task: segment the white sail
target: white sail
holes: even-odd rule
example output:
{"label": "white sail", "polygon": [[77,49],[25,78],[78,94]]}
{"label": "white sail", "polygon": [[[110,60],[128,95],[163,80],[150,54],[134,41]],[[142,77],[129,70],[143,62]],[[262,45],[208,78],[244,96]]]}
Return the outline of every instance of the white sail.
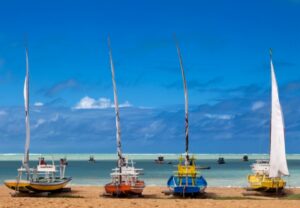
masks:
{"label": "white sail", "polygon": [[24,96],[25,114],[26,133],[26,135],[25,150],[23,162],[23,166],[28,169],[29,167],[29,155],[30,137],[30,133],[29,114],[29,67],[28,54],[28,50],[26,47],[26,75],[24,85]]}
{"label": "white sail", "polygon": [[189,147],[189,133],[188,116],[188,96],[186,80],[184,70],[182,58],[180,48],[175,36],[175,38],[176,44],[178,56],[180,64],[180,66],[182,74],[183,84],[184,88],[185,106],[185,132],[186,148],[185,146],[186,155],[188,155]]}
{"label": "white sail", "polygon": [[110,43],[110,39],[108,36],[108,45],[109,49],[110,63],[112,76],[112,80],[114,96],[114,102],[116,118],[116,135],[117,149],[117,153],[119,158],[118,165],[119,167],[122,166],[123,160],[121,146],[121,135],[120,124],[119,109],[117,93],[117,89],[116,85],[115,78],[114,66],[112,56],[112,51]]}
{"label": "white sail", "polygon": [[269,177],[273,178],[274,177],[280,177],[284,175],[289,175],[286,157],[285,146],[284,122],[282,110],[279,99],[278,88],[274,70],[274,67],[271,58],[271,77],[272,85],[271,114],[271,133],[270,138],[271,136],[270,155],[270,164]]}

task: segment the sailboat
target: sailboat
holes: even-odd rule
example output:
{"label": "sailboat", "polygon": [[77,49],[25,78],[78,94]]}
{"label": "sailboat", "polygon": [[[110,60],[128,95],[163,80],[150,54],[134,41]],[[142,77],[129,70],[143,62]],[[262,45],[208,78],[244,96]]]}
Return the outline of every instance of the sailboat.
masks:
{"label": "sailboat", "polygon": [[270,146],[270,160],[259,160],[251,166],[253,174],[248,176],[248,181],[251,189],[257,190],[268,191],[280,191],[285,188],[286,182],[281,176],[288,176],[289,174],[286,157],[285,146],[284,120],[282,109],[280,103],[277,83],[273,64],[272,59],[272,51],[270,48],[270,57],[271,79],[271,105]]}
{"label": "sailboat", "polygon": [[30,132],[29,109],[29,67],[28,54],[28,50],[26,47],[26,74],[24,86],[25,115],[26,133],[26,137],[24,157],[22,162],[22,166],[18,170],[18,174],[17,179],[11,180],[5,180],[4,183],[7,187],[16,191],[17,192],[29,193],[40,192],[52,192],[62,190],[72,178],[68,177],[67,179],[64,175],[67,162],[63,159],[60,160],[60,176],[56,176],[57,171],[58,172],[53,160],[52,159],[52,164],[47,164],[44,158],[40,156],[38,164],[36,168],[30,168],[29,163]]}
{"label": "sailboat", "polygon": [[175,38],[177,50],[181,71],[184,89],[185,105],[185,154],[179,158],[179,163],[177,166],[177,171],[175,171],[175,174],[170,177],[167,183],[170,191],[173,195],[188,196],[196,196],[204,192],[205,188],[207,187],[207,183],[205,179],[197,170],[196,164],[196,160],[194,156],[190,157],[189,154],[189,134],[188,105],[188,96],[186,80],[184,71],[182,58],[180,50],[179,45]]}
{"label": "sailboat", "polygon": [[105,190],[107,194],[114,196],[140,195],[142,195],[143,190],[145,186],[144,181],[140,180],[139,177],[140,173],[144,170],[135,168],[133,161],[129,163],[128,159],[124,157],[122,153],[121,142],[121,136],[120,123],[119,110],[117,92],[115,77],[114,66],[112,56],[112,51],[110,42],[110,38],[108,36],[108,42],[110,62],[112,76],[112,80],[114,96],[115,117],[116,119],[116,133],[117,153],[118,159],[116,168],[112,170],[111,176],[112,182],[105,185]]}

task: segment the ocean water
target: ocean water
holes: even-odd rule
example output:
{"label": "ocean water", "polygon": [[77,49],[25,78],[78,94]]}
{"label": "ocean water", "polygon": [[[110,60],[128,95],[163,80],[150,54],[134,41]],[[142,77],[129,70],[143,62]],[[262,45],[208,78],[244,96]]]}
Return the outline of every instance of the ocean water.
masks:
{"label": "ocean water", "polygon": [[[216,187],[247,187],[247,175],[251,173],[250,165],[257,159],[267,159],[269,155],[257,154],[248,154],[249,162],[243,162],[242,160],[243,154],[196,154],[197,165],[204,166],[209,166],[212,168],[208,170],[201,170],[201,174],[206,178],[209,186]],[[89,163],[88,161],[90,154],[42,154],[49,163],[53,158],[58,165],[58,160],[63,157],[67,157],[69,164],[65,175],[74,177],[70,185],[103,185],[110,181],[110,173],[112,168],[115,168],[116,164],[116,154],[94,154],[94,158],[96,159],[96,163]],[[140,177],[145,180],[145,181],[148,186],[165,186],[168,179],[176,169],[176,165],[178,160],[179,154],[130,154],[125,157],[134,160],[136,168],[144,168],[144,174]],[[14,179],[17,175],[17,168],[21,167],[22,154],[0,154],[0,183],[7,179]],[[300,155],[296,154],[291,155],[287,155],[290,174],[286,179],[288,187],[300,187]],[[166,162],[171,162],[174,164],[157,164],[153,161],[160,155],[164,155]],[[31,160],[31,167],[36,166],[38,158],[41,154],[33,154],[30,156]],[[221,165],[217,164],[218,157],[224,157],[227,164]]]}

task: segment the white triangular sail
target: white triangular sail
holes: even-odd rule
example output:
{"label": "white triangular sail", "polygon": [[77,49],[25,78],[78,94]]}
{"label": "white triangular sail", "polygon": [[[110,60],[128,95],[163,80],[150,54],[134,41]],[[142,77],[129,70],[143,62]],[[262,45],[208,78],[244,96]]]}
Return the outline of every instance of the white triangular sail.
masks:
{"label": "white triangular sail", "polygon": [[185,147],[186,155],[188,155],[189,147],[189,128],[188,111],[188,96],[186,80],[185,75],[182,58],[180,49],[177,39],[176,41],[176,37],[174,37],[176,42],[177,51],[180,64],[184,89],[185,105],[185,144],[186,142]]}
{"label": "white triangular sail", "polygon": [[112,51],[110,43],[110,39],[108,36],[108,41],[109,53],[111,70],[112,76],[112,80],[114,96],[114,102],[116,118],[116,136],[117,148],[118,160],[119,158],[118,165],[119,167],[122,166],[123,161],[121,145],[121,135],[120,124],[119,109],[117,93],[117,89],[116,85],[115,78],[114,66],[112,56]]}
{"label": "white triangular sail", "polygon": [[282,109],[280,104],[278,91],[278,87],[274,70],[272,59],[271,60],[271,76],[272,88],[271,111],[271,133],[270,138],[271,136],[270,155],[270,163],[269,177],[273,178],[274,177],[280,177],[284,175],[289,175],[286,157],[285,146],[284,120],[283,117]]}
{"label": "white triangular sail", "polygon": [[26,75],[24,83],[24,96],[25,114],[26,133],[25,151],[24,154],[23,165],[27,170],[29,167],[29,155],[30,137],[30,133],[29,108],[29,67],[28,54],[28,50],[26,47]]}

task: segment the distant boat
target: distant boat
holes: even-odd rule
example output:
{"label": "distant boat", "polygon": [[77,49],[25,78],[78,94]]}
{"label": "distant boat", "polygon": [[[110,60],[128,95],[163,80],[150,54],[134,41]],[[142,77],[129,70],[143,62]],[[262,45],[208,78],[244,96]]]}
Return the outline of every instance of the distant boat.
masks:
{"label": "distant boat", "polygon": [[225,160],[224,157],[219,157],[217,161],[218,164],[225,164]]}
{"label": "distant boat", "polygon": [[270,57],[271,79],[271,102],[270,141],[270,160],[258,160],[251,166],[253,174],[248,176],[248,181],[250,186],[253,190],[270,191],[281,191],[286,185],[286,181],[281,177],[289,175],[289,172],[287,164],[285,148],[285,142],[284,123],[283,114],[279,99],[278,87],[277,83],[273,64],[272,59],[272,52],[270,49]]}
{"label": "distant boat", "polygon": [[52,192],[62,190],[68,183],[73,178],[64,176],[65,170],[67,163],[60,163],[60,177],[56,176],[57,170],[53,160],[51,164],[47,164],[44,158],[42,156],[39,160],[39,162],[36,168],[29,168],[29,156],[30,138],[29,105],[29,67],[28,54],[28,50],[26,47],[26,74],[24,86],[25,113],[26,134],[25,151],[23,160],[22,165],[18,170],[18,174],[17,179],[11,180],[5,180],[4,183],[7,187],[14,190],[18,193],[19,192],[27,193],[40,192]]}
{"label": "distant boat", "polygon": [[160,156],[154,161],[159,164],[163,164],[164,162],[164,157],[162,156]]}
{"label": "distant boat", "polygon": [[105,189],[106,193],[113,196],[130,195],[142,195],[143,190],[145,186],[144,181],[138,179],[142,169],[136,169],[132,160],[130,165],[128,160],[124,158],[122,154],[121,143],[120,119],[119,114],[119,109],[116,84],[115,77],[114,66],[112,56],[112,52],[110,44],[110,40],[108,37],[108,42],[110,61],[111,70],[112,76],[112,80],[114,96],[115,115],[116,119],[116,131],[117,149],[117,153],[118,159],[117,166],[111,174],[112,182],[105,185]]}
{"label": "distant boat", "polygon": [[209,166],[200,166],[198,167],[196,168],[201,170],[202,169],[211,169],[211,167]]}
{"label": "distant boat", "polygon": [[89,158],[88,162],[93,163],[97,162],[96,161],[93,155],[92,154]]}
{"label": "distant boat", "polygon": [[176,40],[177,51],[179,59],[183,82],[184,89],[185,105],[185,154],[179,158],[179,165],[178,163],[176,174],[172,175],[169,179],[167,183],[170,191],[173,195],[188,196],[188,195],[193,196],[199,195],[199,194],[204,192],[205,188],[207,187],[207,183],[203,176],[200,175],[197,171],[195,160],[196,162],[195,156],[189,157],[189,148],[188,119],[188,97],[186,80],[183,65],[182,59],[179,46]]}
{"label": "distant boat", "polygon": [[249,160],[247,155],[244,155],[242,159],[245,163],[246,162]]}

